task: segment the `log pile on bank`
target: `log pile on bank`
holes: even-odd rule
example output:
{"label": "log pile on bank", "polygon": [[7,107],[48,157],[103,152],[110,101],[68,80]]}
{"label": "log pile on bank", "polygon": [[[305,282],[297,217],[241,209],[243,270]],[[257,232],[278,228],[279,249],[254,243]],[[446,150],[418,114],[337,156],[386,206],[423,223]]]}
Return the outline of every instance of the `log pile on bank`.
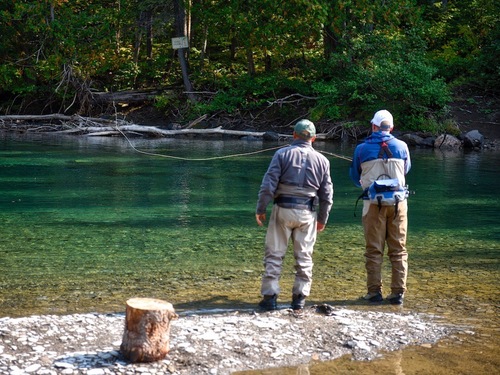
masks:
{"label": "log pile on bank", "polygon": [[[292,138],[292,130],[287,134],[278,133],[273,131],[260,131],[225,129],[221,126],[215,127],[204,127],[205,116],[200,117],[183,127],[179,125],[152,126],[135,124],[118,117],[113,118],[87,117],[76,115],[66,115],[57,113],[46,115],[10,115],[0,116],[0,129],[25,133],[50,132],[54,133],[93,136],[117,136],[157,138],[168,137],[206,137],[252,139],[260,139],[272,141],[285,140],[289,142]],[[499,144],[495,141],[485,141],[484,137],[478,130],[472,130],[458,137],[448,134],[442,134],[437,137],[429,134],[421,134],[413,132],[405,132],[395,131],[395,136],[403,140],[410,146],[421,148],[434,148],[448,150],[455,150],[463,148],[485,149],[496,149]],[[336,124],[328,127],[322,126],[317,129],[324,130],[317,135],[317,140],[333,140],[346,139],[359,140],[368,135],[367,130],[359,127],[345,127],[341,124]]]}
{"label": "log pile on bank", "polygon": [[[8,129],[12,131],[25,132],[56,132],[62,134],[72,134],[92,136],[143,136],[156,138],[161,137],[190,136],[196,135],[213,136],[247,137],[266,138],[267,132],[259,132],[224,129],[220,127],[204,129],[193,128],[191,124],[184,128],[170,129],[166,129],[154,126],[149,126],[134,124],[118,118],[113,119],[86,117],[76,115],[72,116],[60,114],[52,114],[48,115],[14,115],[0,116],[0,128]],[[281,139],[292,139],[292,134],[277,134],[276,132],[275,136]],[[325,137],[319,134],[318,139]]]}

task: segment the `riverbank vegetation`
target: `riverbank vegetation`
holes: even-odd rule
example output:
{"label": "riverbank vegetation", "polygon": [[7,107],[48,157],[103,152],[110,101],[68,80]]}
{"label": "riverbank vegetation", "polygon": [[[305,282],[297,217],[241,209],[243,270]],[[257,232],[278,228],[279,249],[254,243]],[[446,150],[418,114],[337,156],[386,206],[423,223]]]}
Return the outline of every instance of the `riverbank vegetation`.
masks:
{"label": "riverbank vegetation", "polygon": [[0,29],[3,37],[0,46],[0,115],[58,113],[66,115],[100,116],[126,112],[144,105],[152,105],[171,122],[187,126],[213,127],[222,121],[232,126],[259,129],[270,121],[278,127],[287,127],[299,118],[307,117],[316,122],[324,133],[335,126],[349,129],[365,125],[372,112],[383,107],[391,109],[403,129],[436,133],[452,126],[449,110],[455,88],[464,87],[491,97],[498,95],[500,80],[497,61],[500,49],[499,3],[492,0],[410,0],[381,2],[341,0],[335,2],[323,0],[260,1],[152,0],[143,1],[101,0],[54,0],[45,2],[26,0],[4,2],[0,7]]}

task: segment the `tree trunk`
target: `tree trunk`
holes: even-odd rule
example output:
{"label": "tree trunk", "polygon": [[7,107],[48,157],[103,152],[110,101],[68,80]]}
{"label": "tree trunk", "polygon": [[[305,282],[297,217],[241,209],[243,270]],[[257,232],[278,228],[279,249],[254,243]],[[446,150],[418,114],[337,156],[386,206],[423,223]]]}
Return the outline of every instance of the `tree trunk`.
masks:
{"label": "tree trunk", "polygon": [[50,22],[54,22],[55,20],[55,12],[54,5],[52,2],[50,5]]}
{"label": "tree trunk", "polygon": [[236,53],[238,44],[237,38],[234,36],[235,32],[235,28],[233,27],[231,27],[231,31],[230,46],[229,50],[230,52],[230,60],[233,61],[234,61],[236,57]]}
{"label": "tree trunk", "polygon": [[[118,56],[120,52],[121,44],[121,22],[122,21],[118,20],[116,25],[115,38],[116,38],[115,43],[115,54]],[[117,7],[116,12],[119,14],[121,10],[121,1],[118,1],[115,6]]]}
{"label": "tree trunk", "polygon": [[137,20],[136,21],[136,25],[135,36],[133,52],[133,61],[135,65],[137,65],[139,60],[141,42],[143,33],[142,26],[142,13],[143,15],[142,11],[141,13]]}
{"label": "tree trunk", "polygon": [[247,47],[246,51],[247,57],[247,70],[249,75],[253,77],[255,74],[255,65],[252,48],[248,47]]}
{"label": "tree trunk", "polygon": [[[186,59],[186,48],[182,48],[177,50],[178,55],[182,73],[183,80],[186,92],[189,99],[193,102],[197,101],[195,96],[192,92],[194,91],[191,83],[189,77],[187,60]],[[181,37],[186,36],[186,17],[184,5],[182,0],[174,0],[175,26],[176,37]]]}
{"label": "tree trunk", "polygon": [[[153,56],[153,23],[154,19],[153,14],[151,10],[147,10],[146,31],[146,53],[148,60],[152,60]],[[150,62],[151,65],[151,61]]]}
{"label": "tree trunk", "polygon": [[270,52],[269,52],[266,48],[264,52],[265,70],[266,72],[270,72],[272,69],[272,60]]}
{"label": "tree trunk", "polygon": [[208,28],[207,25],[204,29],[203,36],[203,43],[200,56],[201,67],[203,68],[204,62],[206,58],[208,42]]}
{"label": "tree trunk", "polygon": [[164,359],[170,350],[169,345],[170,321],[179,317],[174,310],[173,306],[169,303],[161,300],[148,298],[132,298],[127,301],[126,306],[126,310],[125,327],[120,350],[125,357],[132,362],[151,362]]}
{"label": "tree trunk", "polygon": [[333,28],[328,25],[324,25],[323,30],[324,58],[328,59],[336,52],[338,45],[339,44],[334,31]]}

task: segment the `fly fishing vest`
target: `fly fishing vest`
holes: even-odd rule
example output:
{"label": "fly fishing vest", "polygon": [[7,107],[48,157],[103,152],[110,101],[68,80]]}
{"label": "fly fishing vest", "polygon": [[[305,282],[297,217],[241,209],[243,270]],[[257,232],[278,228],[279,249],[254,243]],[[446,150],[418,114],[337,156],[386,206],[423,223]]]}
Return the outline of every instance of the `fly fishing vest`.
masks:
{"label": "fly fishing vest", "polygon": [[304,148],[301,152],[301,166],[298,178],[299,184],[296,186],[279,183],[277,190],[275,194],[274,203],[283,208],[289,208],[308,209],[311,211],[315,211],[318,201],[316,194],[316,190],[312,188],[304,186],[306,179],[306,171],[310,155],[310,150]]}
{"label": "fly fishing vest", "polygon": [[366,161],[361,164],[362,170],[360,180],[363,191],[356,203],[361,199],[372,204],[376,204],[380,210],[382,206],[396,206],[395,215],[397,215],[398,209],[398,203],[408,198],[408,187],[405,185],[404,160],[392,157],[393,155],[386,142],[382,142],[380,151],[377,159]]}

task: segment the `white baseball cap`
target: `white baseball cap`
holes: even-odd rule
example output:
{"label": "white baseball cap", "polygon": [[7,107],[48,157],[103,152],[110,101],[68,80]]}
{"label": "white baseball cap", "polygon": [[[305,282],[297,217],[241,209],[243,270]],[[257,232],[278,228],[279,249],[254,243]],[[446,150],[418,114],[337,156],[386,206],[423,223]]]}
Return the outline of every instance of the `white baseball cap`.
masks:
{"label": "white baseball cap", "polygon": [[375,113],[373,118],[371,121],[372,124],[376,126],[381,128],[381,130],[389,130],[394,127],[392,114],[389,111],[385,110],[380,110]]}

